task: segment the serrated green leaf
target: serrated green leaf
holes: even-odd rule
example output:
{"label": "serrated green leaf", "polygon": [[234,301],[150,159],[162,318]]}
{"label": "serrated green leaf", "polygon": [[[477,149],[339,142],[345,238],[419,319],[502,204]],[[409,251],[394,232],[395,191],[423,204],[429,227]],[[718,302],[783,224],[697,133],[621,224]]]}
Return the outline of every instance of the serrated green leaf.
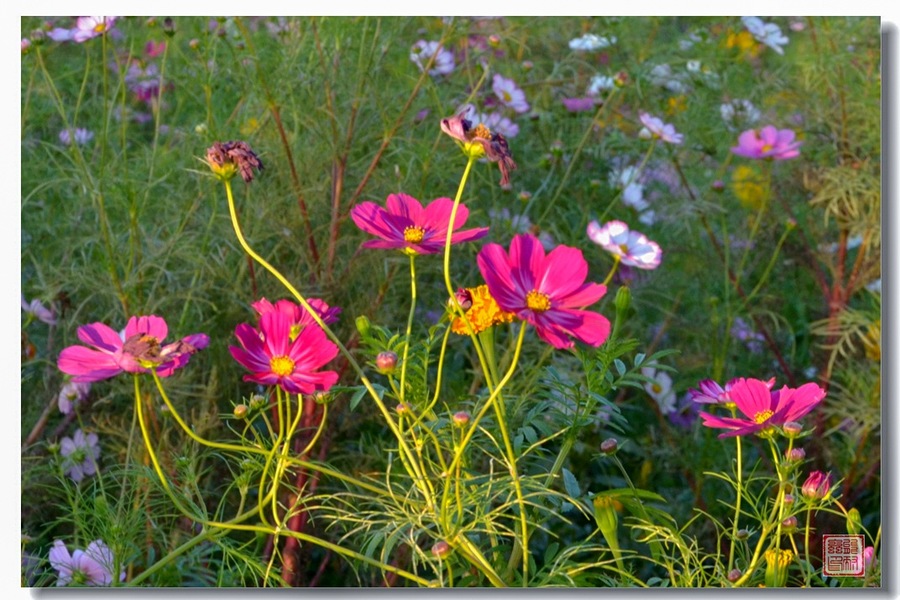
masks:
{"label": "serrated green leaf", "polygon": [[571,498],[579,498],[581,495],[581,490],[576,478],[567,468],[563,468],[563,481],[566,492]]}

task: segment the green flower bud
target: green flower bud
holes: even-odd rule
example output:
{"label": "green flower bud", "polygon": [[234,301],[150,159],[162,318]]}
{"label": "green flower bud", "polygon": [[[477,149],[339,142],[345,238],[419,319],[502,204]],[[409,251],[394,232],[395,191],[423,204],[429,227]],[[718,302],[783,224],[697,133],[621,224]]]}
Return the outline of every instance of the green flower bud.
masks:
{"label": "green flower bud", "polygon": [[848,512],[846,520],[847,534],[856,535],[861,533],[862,524],[861,523],[861,517],[859,511],[855,508],[851,508]]}
{"label": "green flower bud", "polygon": [[355,323],[357,330],[362,337],[366,337],[369,335],[371,328],[371,324],[369,320],[366,316],[362,315],[357,317]]}
{"label": "green flower bud", "polygon": [[621,286],[617,291],[614,303],[617,313],[621,312],[623,313],[630,307],[631,301],[631,293],[629,287],[625,286]]}

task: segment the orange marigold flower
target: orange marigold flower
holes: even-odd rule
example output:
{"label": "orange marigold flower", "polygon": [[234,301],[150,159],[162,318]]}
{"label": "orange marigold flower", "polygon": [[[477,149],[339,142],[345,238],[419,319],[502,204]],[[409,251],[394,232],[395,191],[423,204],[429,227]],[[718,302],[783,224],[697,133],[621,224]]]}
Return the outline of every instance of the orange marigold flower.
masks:
{"label": "orange marigold flower", "polygon": [[[478,334],[495,325],[503,323],[509,323],[515,320],[515,314],[502,310],[490,294],[487,285],[482,285],[474,288],[465,288],[471,295],[471,307],[466,310],[465,315],[472,327],[473,333]],[[461,335],[468,335],[468,329],[462,317],[455,317],[450,327],[454,333]]]}

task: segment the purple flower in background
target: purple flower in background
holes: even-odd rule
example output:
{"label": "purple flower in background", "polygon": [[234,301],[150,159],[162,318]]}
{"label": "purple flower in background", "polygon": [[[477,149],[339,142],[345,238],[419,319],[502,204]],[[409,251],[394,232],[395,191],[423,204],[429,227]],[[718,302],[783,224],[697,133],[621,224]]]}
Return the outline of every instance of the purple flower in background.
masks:
{"label": "purple flower in background", "polygon": [[85,145],[93,139],[94,133],[84,128],[75,128],[74,133],[69,129],[62,129],[59,134],[59,139],[61,143],[67,146],[72,144],[73,142],[78,145],[81,146]]}
{"label": "purple flower in background", "polygon": [[757,332],[741,317],[736,317],[731,330],[732,337],[744,343],[748,350],[753,353],[758,354],[762,352],[765,339],[763,335]]}
{"label": "purple flower in background", "polygon": [[100,454],[97,435],[93,433],[86,434],[79,428],[72,438],[65,437],[60,440],[60,453],[63,457],[62,468],[73,481],[80,482],[85,475],[90,476],[97,472],[97,466],[96,462]]}
{"label": "purple flower in background", "polygon": [[491,112],[474,116],[473,122],[479,122],[487,127],[490,131],[498,133],[507,138],[512,138],[518,135],[519,131],[519,126],[510,119],[498,112]]}
{"label": "purple flower in background", "polygon": [[455,61],[452,52],[445,50],[437,41],[431,41],[419,40],[412,47],[410,53],[410,59],[422,71],[424,71],[431,58],[434,57],[434,61],[428,73],[433,77],[440,75],[447,75],[453,72],[455,68]]}
{"label": "purple flower in background", "polygon": [[505,78],[499,74],[495,74],[493,78],[493,83],[492,88],[495,94],[501,103],[519,113],[525,113],[531,108],[526,100],[524,92],[520,89],[512,79]]}
{"label": "purple flower in background", "polygon": [[571,98],[562,98],[562,102],[567,111],[574,113],[578,112],[591,111],[599,103],[597,99],[592,97],[575,97]]}
{"label": "purple flower in background", "polygon": [[61,413],[66,414],[70,413],[75,405],[84,401],[87,397],[91,388],[91,383],[81,383],[69,381],[61,389],[58,396],[58,406]]}
{"label": "purple flower in background", "polygon": [[668,414],[668,418],[673,425],[684,428],[688,428],[698,419],[699,408],[692,399],[690,393],[683,396],[675,406],[673,411]]}
{"label": "purple flower in background", "polygon": [[39,299],[33,299],[30,303],[25,300],[24,293],[21,297],[21,302],[22,310],[26,313],[49,325],[55,325],[57,322],[56,318],[52,310],[44,306]]}
{"label": "purple flower in background", "polygon": [[[114,560],[112,552],[102,540],[92,541],[85,550],[77,549],[71,554],[65,544],[60,540],[55,540],[53,546],[49,552],[49,560],[51,567],[58,572],[57,586],[66,586],[72,584],[83,586],[109,586],[113,579]],[[120,573],[120,581],[125,580],[125,569]]]}
{"label": "purple flower in background", "polygon": [[666,142],[674,144],[681,144],[683,141],[683,134],[677,133],[673,125],[665,123],[659,118],[645,112],[640,114],[640,120],[644,127],[639,134],[642,138],[648,136],[661,139]]}
{"label": "purple flower in background", "polygon": [[796,135],[794,131],[789,129],[778,130],[775,126],[767,125],[758,131],[753,129],[747,130],[740,134],[737,146],[731,148],[731,152],[739,156],[754,159],[763,159],[770,158],[776,160],[786,160],[800,156],[799,148],[803,143],[795,140]]}
{"label": "purple flower in background", "polygon": [[697,390],[693,388],[688,390],[688,396],[694,403],[709,404],[724,404],[731,401],[728,394],[730,391],[732,384],[735,380],[729,381],[724,388],[714,381],[710,379],[699,381]]}

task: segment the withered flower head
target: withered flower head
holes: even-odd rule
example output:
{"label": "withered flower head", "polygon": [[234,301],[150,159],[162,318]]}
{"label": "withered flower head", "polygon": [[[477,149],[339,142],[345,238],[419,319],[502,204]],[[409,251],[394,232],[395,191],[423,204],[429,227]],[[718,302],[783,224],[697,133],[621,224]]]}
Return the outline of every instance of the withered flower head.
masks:
{"label": "withered flower head", "polygon": [[478,157],[485,156],[492,162],[497,162],[501,172],[500,186],[505,186],[509,184],[509,172],[518,168],[513,159],[506,139],[502,134],[490,131],[488,127],[482,123],[476,125],[466,116],[474,113],[474,107],[470,104],[466,104],[452,117],[442,119],[440,125],[442,130],[461,144],[464,154],[470,157]]}
{"label": "withered flower head", "polygon": [[228,141],[226,142],[214,142],[212,146],[207,149],[207,162],[215,174],[223,180],[229,180],[239,171],[243,180],[248,183],[253,180],[253,168],[260,172],[264,168],[261,161],[245,141]]}

